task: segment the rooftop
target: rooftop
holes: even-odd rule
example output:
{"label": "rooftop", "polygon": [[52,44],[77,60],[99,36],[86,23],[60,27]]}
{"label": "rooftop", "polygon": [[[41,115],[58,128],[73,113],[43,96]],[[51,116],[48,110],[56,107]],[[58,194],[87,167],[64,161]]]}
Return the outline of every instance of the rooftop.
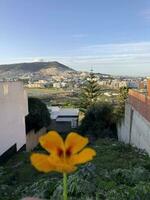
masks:
{"label": "rooftop", "polygon": [[51,114],[51,118],[53,119],[57,119],[59,117],[70,117],[75,116],[73,117],[78,116],[79,112],[79,109],[71,108],[62,108],[55,106],[50,106],[52,107],[48,107],[48,111],[49,110]]}

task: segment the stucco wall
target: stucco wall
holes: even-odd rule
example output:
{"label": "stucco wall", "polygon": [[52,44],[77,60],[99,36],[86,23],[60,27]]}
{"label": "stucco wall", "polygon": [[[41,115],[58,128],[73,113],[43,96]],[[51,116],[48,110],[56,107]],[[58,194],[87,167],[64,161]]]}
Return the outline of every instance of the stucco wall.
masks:
{"label": "stucco wall", "polygon": [[122,123],[121,126],[118,126],[118,136],[119,140],[137,147],[137,148],[146,150],[149,154],[150,156],[150,122],[145,119],[139,112],[134,109],[130,104],[126,103],[126,107],[125,118]]}
{"label": "stucco wall", "polygon": [[126,104],[125,114],[125,118],[123,119],[121,124],[118,125],[118,138],[119,140],[124,142],[128,144],[130,139],[130,122],[131,108],[129,104]]}
{"label": "stucco wall", "polygon": [[150,155],[150,123],[144,118],[136,111],[134,110],[133,118],[133,122],[131,134],[131,144],[136,146],[137,147],[141,149],[145,149]]}
{"label": "stucco wall", "polygon": [[21,82],[1,82],[0,85],[0,155],[1,155],[8,149],[16,143],[17,149],[18,150],[26,143],[25,122],[25,117],[28,113],[28,104],[26,91],[24,90],[23,85]]}
{"label": "stucco wall", "polygon": [[32,150],[38,145],[39,141],[39,137],[45,133],[46,133],[47,129],[44,127],[35,133],[35,130],[31,130],[31,131],[27,133],[26,140],[26,149],[28,152]]}

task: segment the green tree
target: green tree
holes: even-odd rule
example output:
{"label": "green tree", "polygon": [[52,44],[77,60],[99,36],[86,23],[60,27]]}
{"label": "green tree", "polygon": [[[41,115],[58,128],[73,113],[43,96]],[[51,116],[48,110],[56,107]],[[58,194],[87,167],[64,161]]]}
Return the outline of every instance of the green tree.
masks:
{"label": "green tree", "polygon": [[128,93],[129,89],[128,87],[121,87],[119,90],[119,94],[117,100],[118,104],[117,102],[116,113],[118,120],[119,121],[124,117],[125,107],[125,103],[128,97]]}
{"label": "green tree", "polygon": [[50,124],[51,120],[50,118],[50,114],[45,103],[43,103],[40,99],[36,98],[30,98],[32,97],[28,98],[28,101],[29,113],[26,117],[26,132],[28,132],[33,129],[36,131],[42,128],[42,127],[46,127]]}
{"label": "green tree", "polygon": [[92,70],[88,77],[82,89],[81,88],[80,101],[80,108],[84,110],[85,110],[91,105],[97,102],[98,98],[100,94],[100,88],[98,84],[97,79]]}
{"label": "green tree", "polygon": [[87,110],[79,128],[79,131],[84,134],[88,135],[92,137],[98,138],[99,137],[103,138],[106,137],[117,137],[116,124],[116,120],[113,107],[111,104],[104,102],[99,103],[101,102],[94,104],[87,109],[89,110]]}

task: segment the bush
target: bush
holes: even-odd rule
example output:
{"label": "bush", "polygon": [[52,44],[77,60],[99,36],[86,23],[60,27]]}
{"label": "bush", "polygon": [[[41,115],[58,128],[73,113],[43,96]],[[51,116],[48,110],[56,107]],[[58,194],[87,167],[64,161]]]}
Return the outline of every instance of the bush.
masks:
{"label": "bush", "polygon": [[33,129],[36,131],[42,128],[43,127],[47,127],[50,123],[51,119],[50,118],[50,114],[46,106],[40,99],[34,98],[28,98],[29,113],[27,117],[26,118],[26,132],[28,132]]}
{"label": "bush", "polygon": [[117,136],[116,120],[115,117],[114,110],[111,104],[107,103],[99,103],[92,105],[87,111],[83,120],[82,120],[80,128],[79,128],[82,133],[90,136],[98,138],[99,137],[103,138],[107,137],[116,138]]}

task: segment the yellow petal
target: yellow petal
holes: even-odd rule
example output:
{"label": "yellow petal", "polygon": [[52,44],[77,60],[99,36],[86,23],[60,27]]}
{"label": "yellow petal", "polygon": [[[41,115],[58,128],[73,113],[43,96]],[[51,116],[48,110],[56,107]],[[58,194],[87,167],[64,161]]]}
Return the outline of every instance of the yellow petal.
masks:
{"label": "yellow petal", "polygon": [[74,154],[79,152],[80,151],[87,145],[89,141],[88,142],[88,138],[81,136],[79,134],[72,132],[67,136],[65,143],[65,148],[67,152],[68,150],[70,154]]}
{"label": "yellow petal", "polygon": [[94,150],[91,148],[86,148],[83,150],[78,154],[74,155],[70,158],[70,162],[75,165],[80,164],[86,163],[87,162],[93,159],[93,158],[96,154],[95,150]]}
{"label": "yellow petal", "polygon": [[54,170],[54,167],[52,163],[50,161],[49,163],[49,158],[50,156],[38,153],[33,153],[30,158],[31,160],[32,165],[39,171],[43,172],[47,172],[46,173]]}
{"label": "yellow petal", "polygon": [[62,173],[70,173],[76,170],[76,168],[72,163],[68,163],[68,160],[64,159],[66,158],[61,157],[61,158],[57,156],[50,156],[50,163],[51,161],[54,165],[54,171]]}
{"label": "yellow petal", "polygon": [[39,141],[42,147],[50,153],[53,154],[58,155],[62,153],[63,153],[64,149],[64,142],[60,135],[55,131],[51,131],[46,134],[40,137]]}
{"label": "yellow petal", "polygon": [[70,173],[75,171],[76,169],[77,168],[73,165],[66,164],[62,163],[58,163],[56,166],[55,171],[62,173]]}

